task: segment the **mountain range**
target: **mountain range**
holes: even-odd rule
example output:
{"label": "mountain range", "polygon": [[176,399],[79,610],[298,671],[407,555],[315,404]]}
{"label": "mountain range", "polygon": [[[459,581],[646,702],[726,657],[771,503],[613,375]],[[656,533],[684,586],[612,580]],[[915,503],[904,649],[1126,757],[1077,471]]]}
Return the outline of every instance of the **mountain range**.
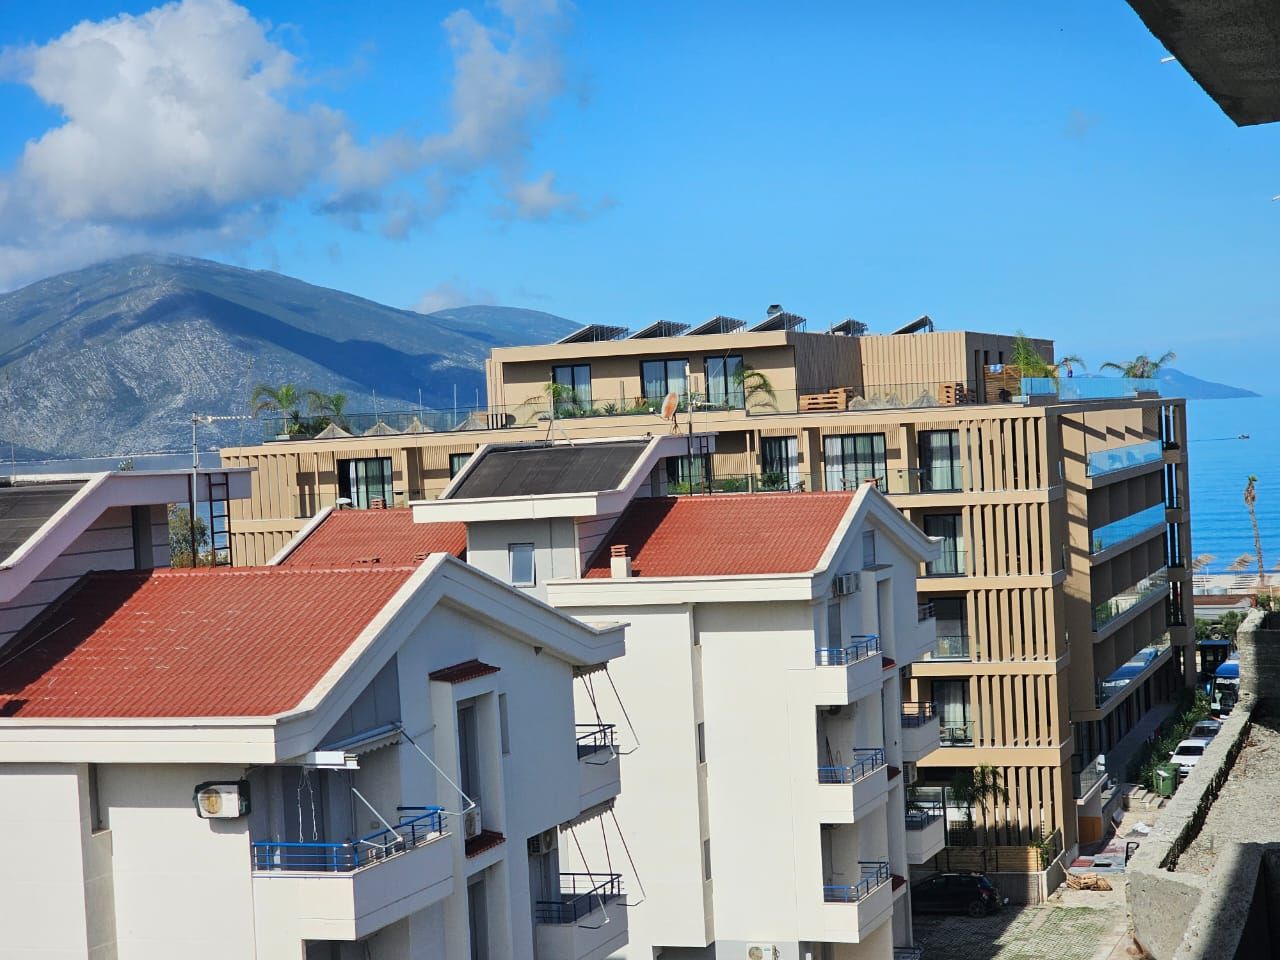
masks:
{"label": "mountain range", "polygon": [[[200,448],[260,442],[264,425],[245,420],[253,387],[260,383],[347,394],[349,412],[434,408],[467,407],[484,399],[483,362],[492,346],[554,341],[576,328],[570,320],[540,311],[500,306],[467,306],[426,314],[392,307],[267,271],[249,270],[205,260],[165,255],[137,255],[109,261],[46,279],[0,297],[0,459],[104,456],[190,449],[192,414],[234,418],[199,425]],[[1159,373],[1170,395],[1204,399],[1257,394],[1166,368]]]}
{"label": "mountain range", "polygon": [[[556,340],[576,326],[564,318],[537,311],[497,306],[468,306],[425,315],[313,285],[272,272],[243,269],[206,260],[139,254],[52,277],[0,297],[0,457],[7,458],[12,444],[18,457],[80,457],[190,448],[191,414],[230,417],[246,415],[253,386],[263,383],[347,394],[352,411],[452,405],[484,400],[483,363],[491,347]],[[259,442],[262,425],[239,420],[200,425],[200,447]]]}

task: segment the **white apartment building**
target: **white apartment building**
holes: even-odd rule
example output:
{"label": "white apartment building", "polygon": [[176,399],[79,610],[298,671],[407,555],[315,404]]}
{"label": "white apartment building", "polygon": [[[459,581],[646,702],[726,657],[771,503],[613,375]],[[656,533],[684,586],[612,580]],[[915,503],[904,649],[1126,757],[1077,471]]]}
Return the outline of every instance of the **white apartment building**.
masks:
{"label": "white apartment building", "polygon": [[408,510],[318,518],[271,567],[186,571],[149,571],[141,561],[94,565],[84,536],[101,537],[83,497],[102,496],[103,518],[118,507],[101,490],[133,486],[144,504],[184,499],[161,480],[116,475],[83,481],[66,497],[17,523],[0,487],[0,588],[14,569],[32,584],[44,569],[84,569],[0,645],[0,844],[25,853],[0,875],[0,958],[194,958],[599,960],[626,945],[627,913],[620,876],[592,871],[572,841],[578,833],[598,834],[620,787],[612,727],[575,722],[574,690],[624,652],[621,628],[589,626],[456,559],[448,528],[413,527]]}
{"label": "white apartment building", "polygon": [[665,457],[686,455],[691,439],[669,436],[639,440],[482,447],[437,501],[414,504],[417,520],[466,522],[468,561],[586,620],[627,622],[629,654],[611,672],[621,698],[612,699],[598,685],[589,691],[592,707],[627,730],[627,789],[617,803],[617,816],[636,862],[624,868],[630,905],[627,959],[836,960],[891,957],[912,945],[908,871],[943,849],[944,827],[938,811],[907,807],[915,762],[938,745],[939,729],[930,706],[902,703],[902,670],[935,642],[931,608],[916,601],[916,574],[940,549],[870,485],[850,493],[775,493],[664,497]]}

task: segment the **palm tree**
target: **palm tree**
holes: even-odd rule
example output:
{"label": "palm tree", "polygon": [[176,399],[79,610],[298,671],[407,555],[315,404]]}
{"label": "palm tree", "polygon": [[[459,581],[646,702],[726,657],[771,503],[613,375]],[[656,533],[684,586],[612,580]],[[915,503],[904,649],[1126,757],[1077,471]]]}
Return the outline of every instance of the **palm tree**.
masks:
{"label": "palm tree", "polygon": [[1115,370],[1123,377],[1137,379],[1152,379],[1156,377],[1162,367],[1176,359],[1176,355],[1173,351],[1169,351],[1158,358],[1152,359],[1146,354],[1140,354],[1131,361],[1121,363],[1113,362],[1108,362],[1101,365],[1100,370]]}
{"label": "palm tree", "polygon": [[346,394],[339,392],[329,394],[312,389],[307,391],[306,398],[308,410],[314,415],[322,417],[343,428],[347,428],[347,422],[345,416],[345,409],[349,399]]}
{"label": "palm tree", "polygon": [[981,810],[984,842],[988,837],[987,807],[990,802],[1001,803],[1008,801],[1008,793],[1001,782],[998,770],[988,764],[981,764],[971,769],[962,769],[955,774],[950,785],[951,793],[958,803],[965,807],[969,828],[973,829],[973,809],[976,805]]}
{"label": "palm tree", "polygon": [[744,407],[749,409],[755,406],[776,408],[776,395],[771,383],[766,374],[744,363],[734,374],[734,384],[742,390],[744,398]]}
{"label": "palm tree", "polygon": [[1062,371],[1073,365],[1085,370],[1085,363],[1079,355],[1070,354],[1060,357],[1057,363],[1046,361],[1032,342],[1022,331],[1018,331],[1015,337],[1010,364],[1017,367],[1022,377],[1058,379]]}
{"label": "palm tree", "polygon": [[1256,489],[1257,475],[1249,475],[1243,495],[1244,502],[1249,513],[1254,540],[1258,577],[1260,585],[1266,582],[1261,536],[1256,511]]}
{"label": "palm tree", "polygon": [[285,432],[292,435],[302,432],[301,414],[302,397],[294,384],[287,383],[274,387],[268,384],[259,384],[252,393],[250,401],[254,417],[263,412],[278,412],[287,421]]}

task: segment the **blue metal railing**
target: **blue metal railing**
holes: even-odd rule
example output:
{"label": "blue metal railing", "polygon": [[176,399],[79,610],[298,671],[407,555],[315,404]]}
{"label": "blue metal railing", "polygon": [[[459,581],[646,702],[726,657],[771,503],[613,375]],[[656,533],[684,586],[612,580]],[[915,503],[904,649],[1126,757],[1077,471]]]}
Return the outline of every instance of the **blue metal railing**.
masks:
{"label": "blue metal railing", "polygon": [[941,803],[921,803],[917,801],[913,809],[909,809],[906,814],[906,829],[911,830],[923,830],[933,823],[943,819],[943,808]]}
{"label": "blue metal railing", "polygon": [[616,750],[616,729],[614,724],[576,724],[577,738],[577,755],[580,760],[599,752]]}
{"label": "blue metal railing", "polygon": [[851,784],[869,775],[886,764],[884,748],[853,748],[854,761],[848,766],[818,766],[818,783],[831,784]]}
{"label": "blue metal railing", "polygon": [[442,808],[434,806],[397,807],[400,819],[394,830],[384,829],[353,840],[338,842],[309,841],[295,842],[260,841],[251,845],[252,866],[255,871],[306,871],[336,873],[351,872],[418,846],[443,833],[445,820]]}
{"label": "blue metal railing", "polygon": [[859,861],[861,878],[857,884],[827,884],[823,886],[824,902],[856,902],[867,896],[878,887],[890,879],[889,864],[884,861]]}
{"label": "blue metal railing", "polygon": [[535,902],[535,922],[545,924],[574,924],[610,902],[622,897],[621,876],[616,874],[580,873],[561,873],[560,878],[560,900],[539,900]]}
{"label": "blue metal railing", "polygon": [[846,666],[879,654],[881,650],[881,642],[878,635],[855,635],[851,637],[852,643],[843,647],[822,647],[815,649],[816,666]]}
{"label": "blue metal railing", "polygon": [[932,722],[936,716],[934,704],[930,701],[916,702],[902,702],[901,717],[901,726],[911,728],[920,727]]}

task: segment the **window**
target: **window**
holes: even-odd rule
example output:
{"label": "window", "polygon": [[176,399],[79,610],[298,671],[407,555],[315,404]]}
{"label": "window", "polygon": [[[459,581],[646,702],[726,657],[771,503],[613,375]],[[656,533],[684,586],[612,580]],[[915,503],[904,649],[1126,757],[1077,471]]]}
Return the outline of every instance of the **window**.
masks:
{"label": "window", "polygon": [[559,413],[577,410],[584,411],[591,408],[592,402],[590,366],[585,364],[575,365],[556,366],[552,368],[552,379],[554,390],[555,411]]}
{"label": "window", "polygon": [[703,863],[703,872],[704,880],[711,880],[711,860],[710,839],[703,839],[702,853]]}
{"label": "window", "polygon": [[864,569],[870,568],[876,566],[876,546],[875,531],[865,531],[862,536],[863,557],[862,561]]}
{"label": "window", "polygon": [[923,517],[923,531],[929,536],[942,538],[940,559],[927,564],[927,575],[932,576],[962,575],[965,571],[965,554],[963,536],[962,518],[960,514],[937,514]]}
{"label": "window", "polygon": [[742,410],[745,406],[744,386],[742,381],[743,369],[743,358],[739,355],[727,355],[720,357],[710,357],[706,359],[707,402],[708,406]]}
{"label": "window", "polygon": [[682,399],[686,396],[688,391],[686,375],[687,358],[643,361],[641,365],[641,377],[644,400],[662,402],[668,393],[673,392]]}
{"label": "window", "polygon": [[705,728],[704,721],[696,723],[696,734],[697,760],[700,765],[706,763]]}
{"label": "window", "polygon": [[504,755],[511,753],[510,746],[507,693],[499,693],[498,698],[501,750]]}
{"label": "window", "polygon": [[391,458],[371,458],[352,460],[339,460],[337,464],[339,496],[350,500],[354,507],[368,509],[374,499],[379,499],[387,506],[394,505],[393,472]]}
{"label": "window", "polygon": [[450,478],[456,477],[473,455],[469,453],[453,453],[449,455],[449,474]]}
{"label": "window", "polygon": [[519,586],[526,586],[535,584],[534,543],[514,543],[508,545],[511,584]]}
{"label": "window", "polygon": [[827,646],[833,648],[843,647],[842,638],[841,606],[839,600],[828,603],[827,608]]}
{"label": "window", "polygon": [[700,491],[709,488],[712,477],[711,459],[709,453],[693,456],[667,457],[666,462],[667,480],[669,492],[675,493]]}
{"label": "window", "polygon": [[855,489],[866,480],[875,479],[881,492],[887,492],[887,471],[884,434],[829,435],[824,441],[826,484],[827,490],[842,490]]}
{"label": "window", "polygon": [[962,489],[963,481],[958,430],[932,430],[920,432],[918,440],[920,471],[919,476],[921,492],[940,491],[956,491]]}

